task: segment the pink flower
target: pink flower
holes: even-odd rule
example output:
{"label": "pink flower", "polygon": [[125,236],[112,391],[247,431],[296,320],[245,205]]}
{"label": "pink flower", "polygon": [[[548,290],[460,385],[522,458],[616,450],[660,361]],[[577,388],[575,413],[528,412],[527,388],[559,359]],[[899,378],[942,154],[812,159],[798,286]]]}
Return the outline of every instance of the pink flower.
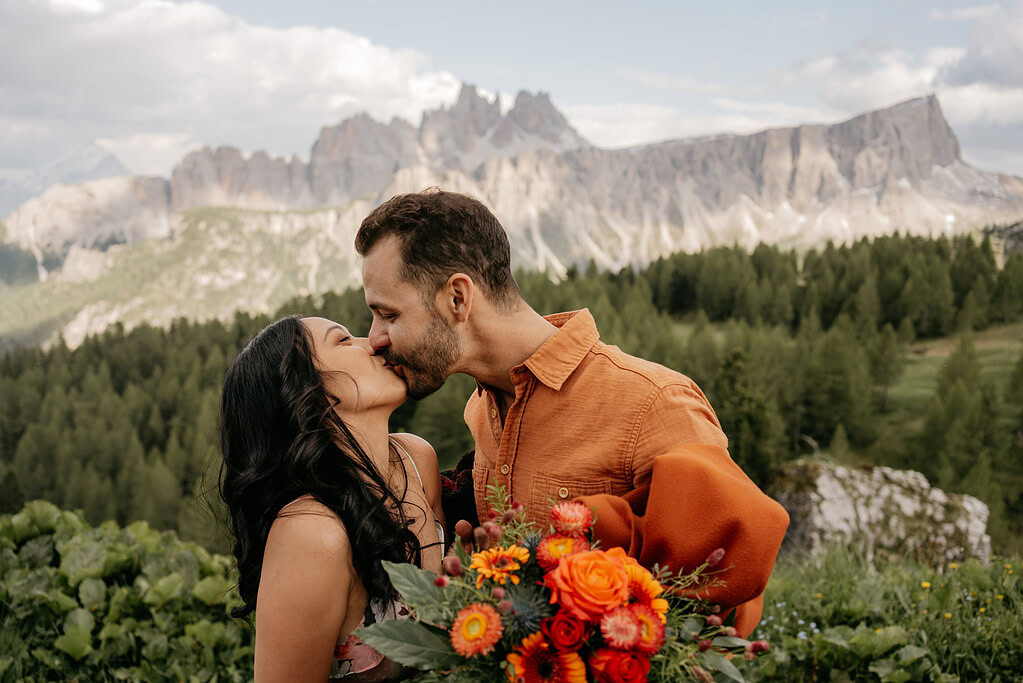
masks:
{"label": "pink flower", "polygon": [[706,625],[712,627],[717,627],[722,625],[723,621],[721,617],[715,614],[716,615],[711,615],[706,618]]}
{"label": "pink flower", "polygon": [[633,612],[626,607],[619,607],[604,615],[600,622],[601,632],[606,642],[613,647],[620,649],[630,649],[638,643],[641,635],[641,624]]}
{"label": "pink flower", "polygon": [[721,562],[725,554],[725,550],[722,548],[717,548],[708,555],[705,561],[708,567],[714,567]]}
{"label": "pink flower", "polygon": [[589,530],[594,520],[592,510],[584,504],[577,502],[566,502],[555,505],[551,510],[551,517],[554,528],[558,532],[566,534],[582,534]]}

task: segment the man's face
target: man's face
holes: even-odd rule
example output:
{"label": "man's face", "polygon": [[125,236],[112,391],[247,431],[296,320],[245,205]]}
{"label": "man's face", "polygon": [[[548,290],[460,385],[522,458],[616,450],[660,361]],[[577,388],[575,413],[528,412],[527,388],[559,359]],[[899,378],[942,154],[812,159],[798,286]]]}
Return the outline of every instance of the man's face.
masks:
{"label": "man's face", "polygon": [[373,314],[373,321],[369,336],[370,342],[376,354],[382,356],[407,383],[409,395],[416,399],[424,398],[442,386],[460,353],[460,344],[454,329],[438,310],[433,302],[425,303],[420,286],[402,280],[400,273],[402,262],[397,238],[388,237],[374,246],[364,258],[362,269],[366,302]]}

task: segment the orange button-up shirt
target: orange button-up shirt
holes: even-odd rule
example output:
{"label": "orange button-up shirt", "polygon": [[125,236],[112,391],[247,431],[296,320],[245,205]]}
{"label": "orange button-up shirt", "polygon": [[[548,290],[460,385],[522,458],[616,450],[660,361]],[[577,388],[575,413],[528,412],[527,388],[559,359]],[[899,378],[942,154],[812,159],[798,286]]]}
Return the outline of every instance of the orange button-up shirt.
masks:
{"label": "orange button-up shirt", "polygon": [[476,443],[473,477],[479,519],[487,519],[486,486],[495,483],[503,485],[512,498],[525,504],[527,518],[545,528],[551,503],[596,494],[622,496],[636,488],[648,487],[654,459],[681,444],[698,443],[727,447],[727,440],[706,397],[691,379],[662,365],[636,358],[601,342],[593,317],[585,310],[545,316],[559,330],[530,357],[510,372],[516,395],[502,426],[495,390],[481,385],[469,399],[463,415]]}
{"label": "orange button-up shirt", "polygon": [[705,396],[689,378],[662,366],[626,354],[600,342],[592,316],[585,310],[546,316],[559,330],[523,363],[510,371],[516,395],[502,424],[494,390],[481,385],[469,399],[463,414],[476,442],[473,482],[479,519],[487,519],[486,487],[494,482],[503,485],[511,497],[526,504],[526,516],[546,532],[550,503],[579,498],[598,513],[594,534],[605,547],[621,546],[648,568],[655,564],[690,572],[716,548],[725,549],[724,569],[716,586],[700,591],[700,597],[735,613],[735,626],[743,637],[751,633],[761,617],[762,597],[789,520],[785,510],[761,491],[728,456],[726,436]]}

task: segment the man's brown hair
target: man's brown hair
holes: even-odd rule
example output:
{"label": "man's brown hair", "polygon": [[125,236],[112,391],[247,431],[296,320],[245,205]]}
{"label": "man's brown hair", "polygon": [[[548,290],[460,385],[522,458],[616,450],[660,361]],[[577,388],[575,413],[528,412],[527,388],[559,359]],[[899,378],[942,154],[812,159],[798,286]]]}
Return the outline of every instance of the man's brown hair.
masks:
{"label": "man's brown hair", "polygon": [[392,235],[398,238],[402,260],[401,276],[406,280],[420,285],[425,295],[432,295],[455,272],[467,273],[490,299],[500,304],[511,304],[520,294],[510,268],[510,245],[505,231],[497,219],[483,203],[467,195],[430,188],[422,192],[397,195],[375,209],[363,220],[355,239],[356,251],[365,257],[378,242]]}

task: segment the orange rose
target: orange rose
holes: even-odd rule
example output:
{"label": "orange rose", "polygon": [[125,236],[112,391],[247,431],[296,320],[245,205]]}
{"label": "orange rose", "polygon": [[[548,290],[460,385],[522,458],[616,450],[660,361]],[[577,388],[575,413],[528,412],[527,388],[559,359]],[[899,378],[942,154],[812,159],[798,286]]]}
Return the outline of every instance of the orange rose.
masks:
{"label": "orange rose", "polygon": [[544,583],[552,592],[550,602],[560,604],[562,608],[583,621],[597,622],[607,612],[625,603],[629,596],[629,579],[621,560],[600,550],[590,550],[562,557],[559,565],[545,576]]}

